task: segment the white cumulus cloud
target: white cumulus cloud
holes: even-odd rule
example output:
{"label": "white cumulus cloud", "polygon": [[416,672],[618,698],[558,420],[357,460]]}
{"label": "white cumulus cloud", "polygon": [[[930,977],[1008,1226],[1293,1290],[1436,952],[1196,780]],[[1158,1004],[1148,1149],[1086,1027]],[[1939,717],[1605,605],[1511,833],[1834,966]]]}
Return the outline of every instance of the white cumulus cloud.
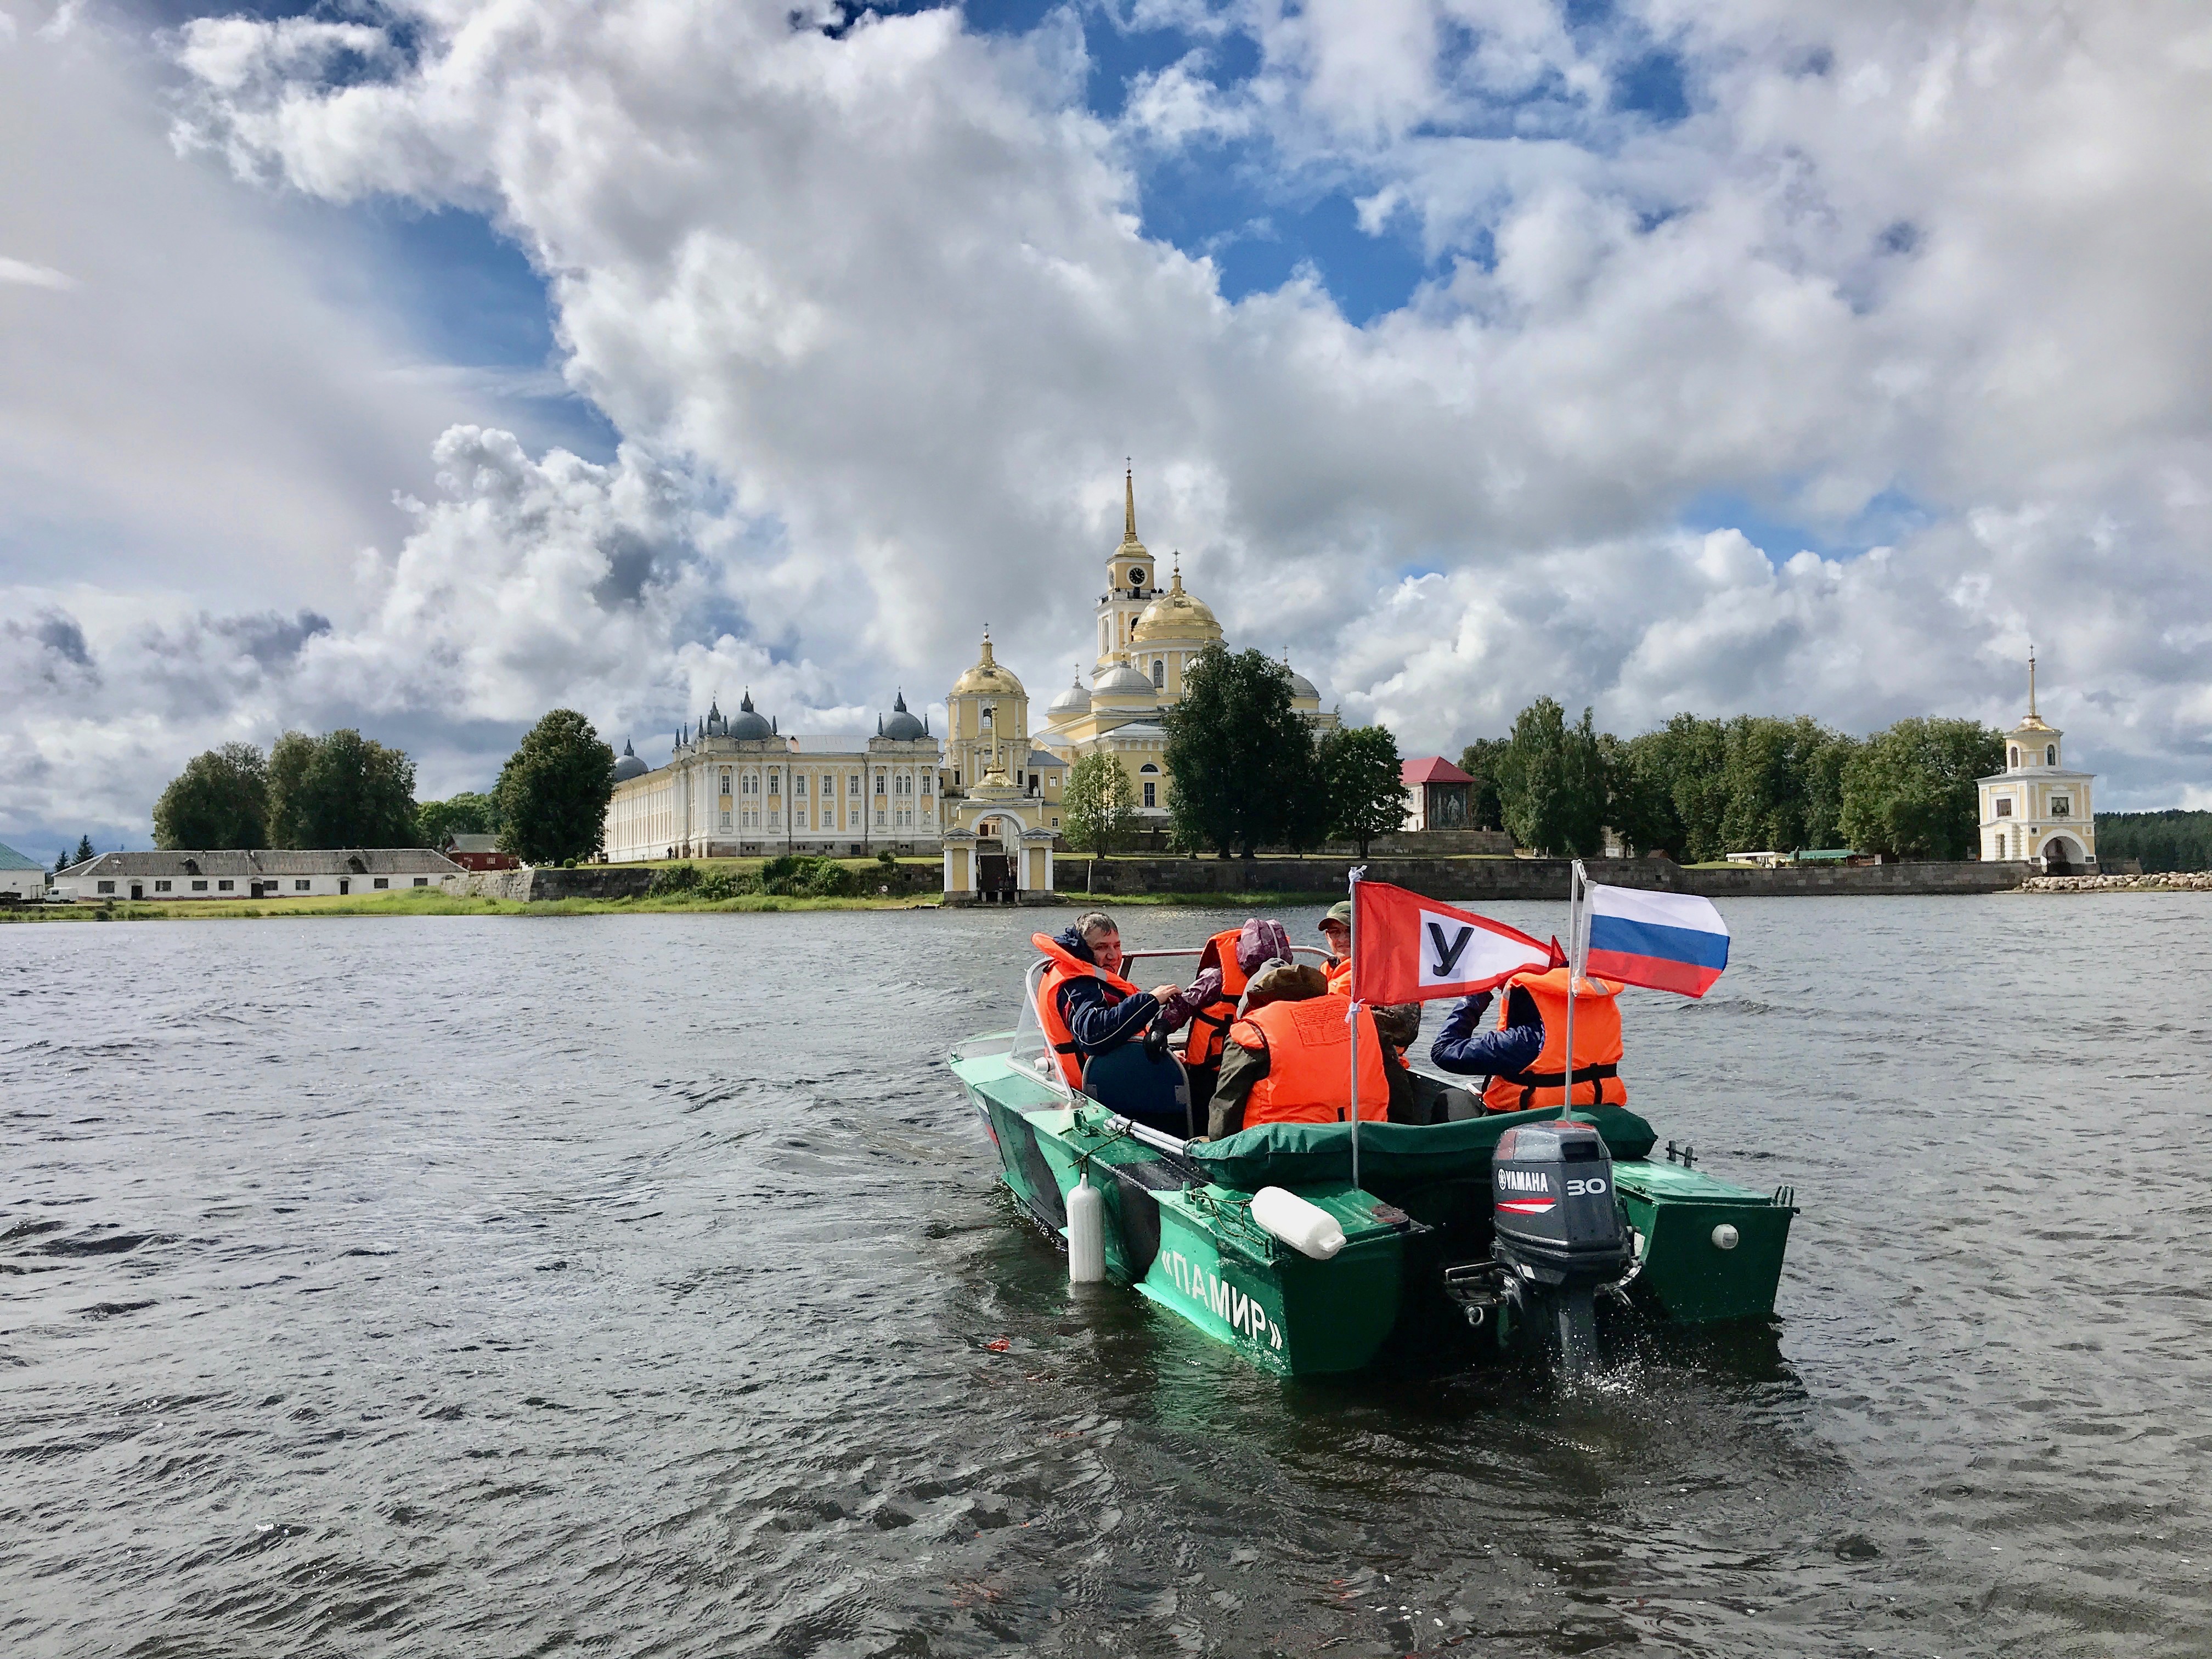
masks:
{"label": "white cumulus cloud", "polygon": [[[614,462],[532,452],[458,410],[435,456],[438,493],[387,460],[385,483],[424,498],[368,556],[288,674],[289,707],[385,712],[459,756],[556,700],[615,722],[676,717],[745,682],[809,718],[857,724],[898,684],[928,696],[964,665],[984,620],[1035,688],[1060,685],[1117,531],[1121,457],[1137,456],[1143,529],[1244,643],[1285,647],[1351,717],[1387,720],[1410,750],[1456,745],[1547,691],[1626,732],[1680,709],[1807,712],[1861,728],[1917,711],[2010,717],[2031,638],[2049,665],[2047,705],[2118,797],[2160,802],[2208,786],[2207,385],[2212,52],[2196,8],[1640,1],[1589,26],[1538,0],[1143,9],[1188,29],[1188,55],[1133,83],[1117,118],[1085,106],[1096,13],[1051,12],[1024,38],[979,36],[951,9],[813,27],[784,4],[641,0],[556,9],[512,0],[426,0],[331,21],[204,19],[178,38],[186,152],[222,157],[256,199],[447,206],[488,214],[547,276],[566,378],[622,434]],[[1429,274],[1402,306],[1356,325],[1320,270],[1231,299],[1214,260],[1164,240],[1148,221],[1147,171],[1178,153],[1296,204],[1341,191],[1367,234],[1411,239]]]}

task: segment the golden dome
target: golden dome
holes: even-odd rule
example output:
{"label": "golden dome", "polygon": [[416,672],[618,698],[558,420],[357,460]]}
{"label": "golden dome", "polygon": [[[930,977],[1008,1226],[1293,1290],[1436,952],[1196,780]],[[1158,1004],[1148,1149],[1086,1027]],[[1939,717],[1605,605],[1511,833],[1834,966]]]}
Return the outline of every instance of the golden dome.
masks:
{"label": "golden dome", "polygon": [[949,696],[986,695],[1025,696],[1025,690],[1017,677],[994,661],[993,646],[987,631],[981,643],[980,660],[957,680]]}
{"label": "golden dome", "polygon": [[1139,644],[1158,640],[1221,640],[1223,632],[1209,606],[1184,592],[1181,580],[1178,556],[1176,562],[1171,589],[1152,601],[1140,614],[1132,635]]}

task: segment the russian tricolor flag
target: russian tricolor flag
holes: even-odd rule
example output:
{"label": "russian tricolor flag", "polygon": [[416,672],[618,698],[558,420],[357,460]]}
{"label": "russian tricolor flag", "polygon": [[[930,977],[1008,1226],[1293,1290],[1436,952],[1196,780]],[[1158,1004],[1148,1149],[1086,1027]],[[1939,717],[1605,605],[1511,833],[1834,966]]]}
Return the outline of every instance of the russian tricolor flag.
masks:
{"label": "russian tricolor flag", "polygon": [[1587,940],[1584,972],[1599,977],[1698,998],[1720,978],[1727,963],[1730,937],[1725,921],[1710,901],[1696,896],[1648,891],[1588,883],[1585,887]]}

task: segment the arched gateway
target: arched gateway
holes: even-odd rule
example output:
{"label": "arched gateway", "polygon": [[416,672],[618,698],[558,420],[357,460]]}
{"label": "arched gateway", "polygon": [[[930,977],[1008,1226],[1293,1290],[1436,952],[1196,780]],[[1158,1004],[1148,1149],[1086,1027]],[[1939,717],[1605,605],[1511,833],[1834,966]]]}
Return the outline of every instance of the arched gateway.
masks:
{"label": "arched gateway", "polygon": [[[996,665],[987,634],[979,663],[962,678],[953,691],[956,775],[969,780],[958,795],[948,795],[945,805],[943,892],[948,903],[1043,902],[1052,892],[1058,802],[1024,781],[1025,762],[1031,761],[1025,718],[1026,694],[1011,672]],[[962,704],[963,697],[977,702],[971,720]]]}

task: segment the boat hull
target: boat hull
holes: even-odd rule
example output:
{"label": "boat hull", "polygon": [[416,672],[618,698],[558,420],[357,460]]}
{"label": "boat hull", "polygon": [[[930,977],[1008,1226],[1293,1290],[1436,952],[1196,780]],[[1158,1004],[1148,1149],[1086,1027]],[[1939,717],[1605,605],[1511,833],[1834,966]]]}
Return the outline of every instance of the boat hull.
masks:
{"label": "boat hull", "polygon": [[[983,1039],[952,1057],[952,1067],[999,1152],[1005,1184],[1040,1227],[1065,1240],[1067,1193],[1085,1179],[1102,1192],[1107,1274],[1267,1371],[1286,1376],[1464,1365],[1511,1352],[1518,1336],[1510,1306],[1474,1325],[1443,1287],[1446,1267],[1487,1255],[1490,1203],[1486,1173],[1374,1193],[1340,1181],[1304,1182],[1291,1188],[1337,1218],[1346,1243],[1327,1261],[1304,1256],[1262,1230],[1250,1217],[1250,1192],[1213,1183],[1187,1164],[1130,1135],[1111,1115],[1079,1094],[1071,1099],[1006,1058],[1005,1039]],[[1626,1290],[1632,1307],[1645,1319],[1681,1324],[1771,1317],[1792,1206],[1674,1164],[1616,1163],[1616,1182],[1638,1244],[1638,1269]],[[1713,1230],[1734,1227],[1735,1247],[1721,1249]]]}

